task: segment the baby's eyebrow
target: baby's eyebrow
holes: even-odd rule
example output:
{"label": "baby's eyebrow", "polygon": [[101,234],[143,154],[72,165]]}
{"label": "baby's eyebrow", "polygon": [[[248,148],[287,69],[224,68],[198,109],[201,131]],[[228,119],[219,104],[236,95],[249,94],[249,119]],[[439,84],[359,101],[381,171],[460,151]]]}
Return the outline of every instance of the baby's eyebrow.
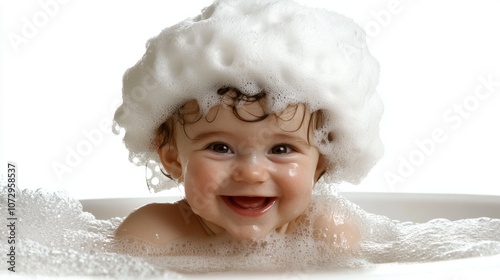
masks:
{"label": "baby's eyebrow", "polygon": [[227,132],[219,131],[210,131],[206,132],[202,132],[197,134],[193,137],[188,137],[193,141],[200,141],[209,138],[214,138],[218,137],[227,136],[228,134]]}
{"label": "baby's eyebrow", "polygon": [[[284,132],[282,133],[274,133],[266,135],[265,133],[261,135],[258,135],[253,139],[258,141],[265,142],[266,140],[270,140],[274,142],[284,142],[297,145],[306,146],[310,146],[308,139],[298,135],[294,135],[293,132],[288,133]],[[188,138],[194,142],[201,141],[206,139],[215,138],[219,138],[230,137],[231,133],[224,131],[209,131],[203,132],[197,134],[192,137]]]}
{"label": "baby's eyebrow", "polygon": [[309,141],[305,138],[301,136],[296,135],[287,133],[276,133],[278,134],[273,134],[272,137],[273,141],[280,141],[292,143],[305,146],[310,146],[310,145]]}

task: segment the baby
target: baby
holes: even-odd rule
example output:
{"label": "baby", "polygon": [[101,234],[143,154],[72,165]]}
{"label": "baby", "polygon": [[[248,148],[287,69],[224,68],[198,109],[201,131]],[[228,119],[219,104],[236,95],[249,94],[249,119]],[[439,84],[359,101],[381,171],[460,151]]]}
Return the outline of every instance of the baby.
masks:
{"label": "baby", "polygon": [[[129,215],[115,232],[116,237],[130,236],[156,244],[166,244],[179,240],[201,239],[227,234],[237,239],[254,239],[273,234],[300,234],[303,227],[311,227],[315,237],[331,243],[356,244],[360,234],[355,225],[340,222],[332,217],[332,205],[314,205],[313,193],[325,193],[331,185],[341,182],[358,183],[383,153],[377,128],[383,108],[375,90],[378,78],[378,64],[368,52],[363,31],[348,18],[322,9],[306,8],[288,0],[221,0],[204,9],[200,15],[166,29],[148,42],[145,56],[124,75],[123,102],[115,114],[116,131],[125,130],[124,141],[130,152],[130,160],[138,165],[146,165],[153,173],[150,188],[156,191],[181,184],[185,190],[185,198],[173,204],[161,203],[143,206]],[[320,215],[309,216],[311,206],[320,209]]]}

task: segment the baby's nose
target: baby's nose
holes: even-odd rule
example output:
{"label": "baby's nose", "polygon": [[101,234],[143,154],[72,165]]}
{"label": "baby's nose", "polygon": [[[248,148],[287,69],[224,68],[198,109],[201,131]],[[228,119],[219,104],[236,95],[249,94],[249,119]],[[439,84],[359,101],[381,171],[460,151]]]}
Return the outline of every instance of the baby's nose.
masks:
{"label": "baby's nose", "polygon": [[232,179],[238,182],[250,183],[257,184],[263,183],[269,179],[268,165],[265,160],[258,156],[254,155],[248,155],[242,158],[241,158],[236,161],[232,174]]}

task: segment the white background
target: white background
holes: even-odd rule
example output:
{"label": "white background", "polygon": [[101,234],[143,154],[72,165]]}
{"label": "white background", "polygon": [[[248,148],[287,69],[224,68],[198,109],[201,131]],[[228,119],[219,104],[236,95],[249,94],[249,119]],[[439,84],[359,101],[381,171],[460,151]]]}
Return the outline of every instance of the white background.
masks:
{"label": "white background", "polygon": [[[1,1],[0,138],[0,173],[5,174],[8,160],[18,164],[19,187],[65,190],[77,198],[149,196],[145,181],[144,168],[139,168],[128,162],[128,154],[120,138],[105,128],[121,99],[121,78],[125,70],[130,67],[142,56],[147,39],[157,34],[164,28],[199,13],[202,8],[210,4],[210,0],[184,1],[125,1],[41,0],[37,1]],[[496,1],[408,1],[371,1],[302,1],[312,5],[324,7],[349,16],[366,29],[370,42],[370,49],[381,65],[381,75],[378,90],[385,103],[385,112],[381,125],[381,136],[386,148],[385,156],[359,186],[341,186],[347,190],[405,192],[422,192],[500,194],[499,160],[500,156],[500,54],[499,18],[500,4]],[[441,131],[440,141],[433,146],[422,139],[431,138],[435,130]],[[480,76],[495,83],[488,92],[481,84]],[[66,166],[65,172],[55,173],[53,165]],[[473,95],[479,86],[479,93],[489,94],[480,100]],[[460,116],[456,108],[464,105],[464,113]],[[425,152],[415,142],[426,143]],[[86,135],[92,135],[93,144]],[[74,157],[78,149],[83,152]]]}

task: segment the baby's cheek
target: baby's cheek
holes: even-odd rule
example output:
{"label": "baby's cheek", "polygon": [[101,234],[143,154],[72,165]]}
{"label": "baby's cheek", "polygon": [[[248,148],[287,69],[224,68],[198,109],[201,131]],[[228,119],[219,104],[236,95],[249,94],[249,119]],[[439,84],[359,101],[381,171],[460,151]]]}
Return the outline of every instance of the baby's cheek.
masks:
{"label": "baby's cheek", "polygon": [[286,186],[290,186],[292,192],[303,193],[303,192],[312,191],[312,187],[314,183],[314,175],[306,168],[294,167],[282,171],[282,174],[287,174],[282,177],[283,185]]}
{"label": "baby's cheek", "polygon": [[185,185],[193,185],[193,187],[198,188],[204,189],[202,185],[205,183],[211,183],[209,182],[220,181],[217,179],[219,175],[217,171],[217,167],[213,163],[207,162],[204,160],[194,159],[196,160],[191,160],[187,162],[184,170],[185,174]]}
{"label": "baby's cheek", "polygon": [[186,170],[185,182],[186,198],[195,212],[202,211],[205,209],[210,208],[210,204],[215,197],[220,185],[221,180],[220,175],[217,171],[217,169],[197,162],[192,162]]}

